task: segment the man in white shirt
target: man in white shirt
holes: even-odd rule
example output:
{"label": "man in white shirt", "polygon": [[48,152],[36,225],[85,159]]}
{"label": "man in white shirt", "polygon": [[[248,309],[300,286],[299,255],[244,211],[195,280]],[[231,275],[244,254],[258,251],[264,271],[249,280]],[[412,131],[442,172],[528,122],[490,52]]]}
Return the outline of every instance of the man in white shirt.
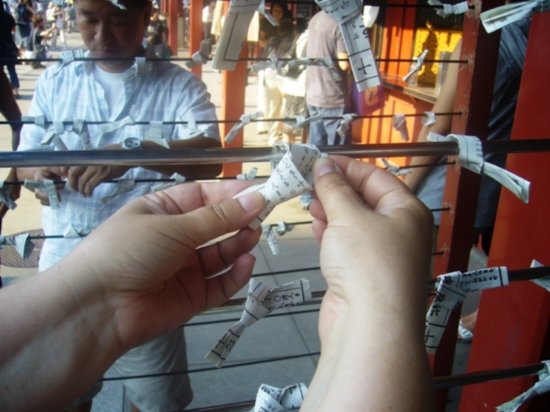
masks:
{"label": "man in white shirt", "polygon": [[[79,0],[75,2],[77,10],[77,21],[82,38],[88,50],[88,56],[106,60],[80,61],[52,66],[40,76],[28,116],[45,116],[47,126],[28,125],[23,128],[20,150],[54,150],[54,144],[42,142],[48,132],[55,133],[57,146],[71,150],[123,150],[129,138],[138,138],[142,149],[166,150],[149,140],[140,140],[156,129],[171,148],[220,147],[219,134],[214,107],[204,84],[190,73],[168,62],[147,62],[135,57],[143,56],[142,40],[150,19],[151,5],[150,0]],[[215,177],[220,171],[219,165],[190,166],[128,167],[112,165],[34,168],[17,169],[19,179],[46,180],[66,180],[64,187],[59,190],[60,208],[43,207],[43,227],[46,235],[60,235],[67,231],[86,234],[90,232],[131,199],[151,191],[151,184],[137,183],[128,187],[102,182],[118,178],[128,180],[165,178],[175,173],[188,177]],[[132,350],[116,362],[115,367],[121,374],[134,375],[186,370],[184,333],[179,329]],[[126,392],[133,404],[143,411],[183,409],[192,397],[187,375],[175,375],[168,377],[125,380]],[[44,270],[58,262],[74,248],[80,239],[47,239],[40,256],[40,271]],[[48,195],[36,189],[35,194],[45,206],[49,205]],[[83,131],[78,133],[72,124],[78,120],[85,122]],[[97,388],[80,401],[89,403]],[[200,120],[213,122],[200,124],[194,128],[188,126]],[[179,124],[165,124],[161,122],[183,122]]]}

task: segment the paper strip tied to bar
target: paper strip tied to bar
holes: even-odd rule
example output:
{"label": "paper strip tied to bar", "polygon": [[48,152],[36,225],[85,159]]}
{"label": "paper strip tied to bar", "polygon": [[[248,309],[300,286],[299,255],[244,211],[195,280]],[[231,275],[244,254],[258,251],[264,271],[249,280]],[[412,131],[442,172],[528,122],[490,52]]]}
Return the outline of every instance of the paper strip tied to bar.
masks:
{"label": "paper strip tied to bar", "polygon": [[259,191],[265,199],[265,208],[249,226],[251,229],[257,229],[273,209],[278,205],[286,201],[301,195],[304,192],[313,190],[313,175],[312,171],[314,163],[323,155],[315,145],[280,145],[286,152],[282,159],[275,167],[266,183],[259,185],[252,186],[235,196],[237,197],[255,191]]}
{"label": "paper strip tied to bar", "polygon": [[295,281],[289,282],[271,289],[266,285],[252,278],[249,283],[249,288],[243,312],[240,320],[231,327],[209,352],[205,357],[213,362],[218,368],[222,366],[235,345],[246,328],[273,311],[287,307],[305,303],[310,300],[312,296],[308,279],[300,279]]}
{"label": "paper strip tied to bar", "polygon": [[356,85],[358,90],[362,91],[366,89],[379,86],[381,82],[376,63],[372,50],[368,34],[368,29],[365,27],[361,13],[363,9],[363,2],[360,0],[315,0],[316,3],[330,16],[338,22],[342,33],[352,69]]}

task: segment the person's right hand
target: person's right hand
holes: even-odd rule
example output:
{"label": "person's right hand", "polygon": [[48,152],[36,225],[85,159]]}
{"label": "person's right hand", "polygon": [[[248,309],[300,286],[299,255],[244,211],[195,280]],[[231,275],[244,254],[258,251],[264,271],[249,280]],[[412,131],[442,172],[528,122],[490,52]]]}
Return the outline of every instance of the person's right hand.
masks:
{"label": "person's right hand", "polygon": [[424,343],[424,323],[426,300],[426,283],[429,272],[432,218],[429,212],[400,180],[373,165],[341,157],[332,157],[318,160],[314,167],[316,200],[311,203],[310,210],[314,218],[313,229],[317,238],[321,240],[321,269],[328,287],[322,302],[319,318],[319,333],[321,341],[321,356],[301,411],[323,412],[336,410],[359,411],[403,410],[428,412],[433,406],[429,366]]}
{"label": "person's right hand", "polygon": [[[40,168],[36,168],[33,170],[32,179],[40,181],[41,180],[49,180],[60,181],[64,179],[67,175],[67,167],[42,167]],[[38,189],[34,189],[34,196],[38,199],[43,206],[50,206],[50,201],[47,193]],[[58,183],[58,189],[62,189],[64,185],[63,183]],[[59,192],[58,195],[59,198]]]}
{"label": "person's right hand", "polygon": [[351,307],[368,299],[373,308],[387,306],[392,299],[405,299],[411,303],[411,307],[422,308],[426,298],[426,282],[428,278],[430,261],[432,217],[428,210],[406,187],[401,181],[376,166],[347,158],[334,156],[329,159],[321,159],[315,165],[315,191],[318,198],[311,205],[311,213],[314,218],[313,227],[315,235],[321,242],[321,268],[328,285],[321,311],[320,326],[321,340],[332,329],[333,323]]}

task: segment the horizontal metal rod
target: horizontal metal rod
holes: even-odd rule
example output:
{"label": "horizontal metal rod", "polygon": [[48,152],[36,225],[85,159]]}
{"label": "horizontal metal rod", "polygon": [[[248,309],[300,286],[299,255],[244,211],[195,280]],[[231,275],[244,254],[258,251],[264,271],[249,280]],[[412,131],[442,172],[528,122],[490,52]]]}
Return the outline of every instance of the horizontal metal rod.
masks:
{"label": "horizontal metal rod", "polygon": [[[282,159],[283,153],[271,147],[253,147],[255,148],[197,149],[149,150],[103,150],[57,151],[0,152],[0,167],[42,167],[46,166],[99,165],[147,166],[196,164],[207,164],[276,161]],[[359,158],[368,158],[406,156],[439,156],[457,154],[457,143],[449,142],[437,143],[411,143],[335,146],[318,146],[321,151],[328,154],[336,154]]]}
{"label": "horizontal metal rod", "polygon": [[[269,147],[254,147],[252,148],[199,149],[147,150],[110,150],[52,151],[0,152],[0,167],[42,167],[46,166],[99,165],[120,165],[133,167],[140,166],[180,165],[189,164],[208,164],[276,161],[281,159],[283,153],[275,148]],[[322,152],[333,155],[341,155],[357,158],[373,158],[411,156],[441,156],[458,154],[458,145],[454,142],[426,142],[422,143],[397,143],[335,146],[318,146]],[[484,153],[510,153],[550,151],[550,139],[539,139],[503,142],[483,142]]]}
{"label": "horizontal metal rod", "polygon": [[533,375],[537,374],[544,369],[545,366],[542,362],[537,364],[532,364],[514,368],[495,370],[489,370],[477,372],[473,372],[457,375],[442,377],[434,377],[433,381],[435,389],[439,389],[476,384],[493,381]]}

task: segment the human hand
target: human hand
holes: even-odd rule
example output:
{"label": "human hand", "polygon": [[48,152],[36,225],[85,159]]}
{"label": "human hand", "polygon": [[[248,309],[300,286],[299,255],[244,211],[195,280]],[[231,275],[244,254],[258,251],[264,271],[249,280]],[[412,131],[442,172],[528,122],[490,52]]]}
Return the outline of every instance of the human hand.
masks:
{"label": "human hand", "polygon": [[[255,259],[249,252],[259,240],[260,233],[246,227],[262,209],[264,202],[260,194],[253,193],[236,200],[231,198],[246,187],[247,183],[234,181],[214,184],[189,183],[143,197],[124,207],[81,243],[74,253],[69,256],[68,264],[87,269],[71,280],[75,296],[86,295],[86,290],[102,290],[101,303],[112,307],[112,320],[123,346],[127,349],[180,325],[197,313],[227,300],[247,282],[251,274]],[[235,230],[236,234],[207,246],[199,246]],[[215,274],[230,267],[224,274],[211,278]],[[93,286],[86,288],[90,281]]]}
{"label": "human hand", "polygon": [[95,188],[104,181],[117,178],[123,175],[130,168],[121,166],[77,166],[68,168],[67,180],[67,184],[74,190],[86,197],[91,196]]}
{"label": "human hand", "polygon": [[405,308],[410,308],[410,315],[416,325],[425,303],[426,281],[429,273],[432,218],[430,213],[398,179],[373,165],[347,158],[334,156],[329,159],[320,159],[315,166],[315,190],[318,198],[311,205],[310,210],[313,217],[313,232],[321,242],[321,268],[328,285],[328,289],[322,304],[320,318],[320,334],[322,341],[333,328],[334,323],[351,309],[360,309],[364,314],[365,308],[380,311],[386,307],[391,307],[392,300],[399,300]]}

